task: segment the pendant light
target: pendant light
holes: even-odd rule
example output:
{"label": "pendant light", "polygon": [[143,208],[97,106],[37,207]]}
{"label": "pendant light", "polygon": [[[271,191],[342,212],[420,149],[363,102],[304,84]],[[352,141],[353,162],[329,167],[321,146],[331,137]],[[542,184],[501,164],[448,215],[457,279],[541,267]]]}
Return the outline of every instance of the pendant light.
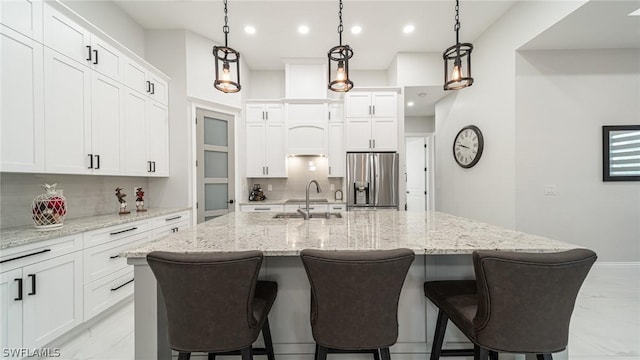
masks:
{"label": "pendant light", "polygon": [[[328,89],[337,92],[347,92],[353,88],[354,84],[349,78],[349,59],[351,59],[353,55],[353,51],[349,45],[342,45],[342,34],[343,30],[342,15],[343,4],[341,0],[339,2],[339,24],[338,28],[339,38],[339,45],[330,49],[328,53],[328,76],[329,80]],[[333,69],[332,63],[335,63],[335,70],[331,70]]]}
{"label": "pendant light", "polygon": [[229,31],[227,11],[227,0],[224,0],[224,23],[223,30],[225,38],[225,46],[213,46],[213,54],[215,58],[215,70],[216,78],[214,83],[214,87],[219,90],[226,93],[233,93],[241,91],[239,65],[240,53],[232,48],[228,47],[228,35]]}
{"label": "pendant light", "polygon": [[455,22],[456,44],[446,49],[443,54],[444,64],[444,75],[445,77],[444,90],[458,90],[472,85],[474,80],[471,76],[471,55],[473,48],[472,43],[460,43],[459,38],[460,21],[459,20],[459,1],[456,0],[455,14]]}

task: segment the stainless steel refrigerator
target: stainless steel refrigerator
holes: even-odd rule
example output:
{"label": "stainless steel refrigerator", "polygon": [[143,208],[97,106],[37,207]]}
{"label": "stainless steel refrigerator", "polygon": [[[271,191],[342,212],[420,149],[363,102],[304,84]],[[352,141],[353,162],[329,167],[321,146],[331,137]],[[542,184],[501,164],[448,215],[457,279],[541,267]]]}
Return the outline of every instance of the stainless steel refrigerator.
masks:
{"label": "stainless steel refrigerator", "polygon": [[387,208],[393,208],[398,209],[399,187],[399,157],[397,153],[375,153],[367,152],[365,153],[347,153],[347,207],[349,210]]}

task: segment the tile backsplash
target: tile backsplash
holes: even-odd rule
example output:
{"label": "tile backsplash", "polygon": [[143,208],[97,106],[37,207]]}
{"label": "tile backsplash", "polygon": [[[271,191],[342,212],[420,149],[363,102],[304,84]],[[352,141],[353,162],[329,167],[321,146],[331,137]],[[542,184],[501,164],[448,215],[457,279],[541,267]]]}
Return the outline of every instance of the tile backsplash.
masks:
{"label": "tile backsplash", "polygon": [[145,190],[145,207],[153,206],[153,195],[147,191],[149,183],[147,178],[139,177],[94,176],[72,175],[40,174],[0,173],[0,229],[32,224],[31,213],[31,205],[33,198],[45,191],[40,185],[46,183],[50,184],[57,183],[57,188],[62,190],[67,202],[67,219],[99,215],[118,212],[119,204],[115,194],[115,188],[120,186],[127,195],[128,209],[135,211],[135,197],[134,188],[140,186]]}
{"label": "tile backsplash", "polygon": [[[334,199],[335,191],[340,190],[345,191],[343,184],[344,178],[328,178],[328,160],[326,157],[314,156],[297,156],[287,158],[288,178],[247,178],[247,191],[242,202],[248,202],[248,196],[254,184],[260,184],[268,200],[284,200],[297,198],[300,199],[305,198],[307,185],[310,179],[315,179],[319,183],[322,190],[322,193],[317,193],[313,184],[310,191],[310,198],[325,198],[330,200]],[[334,190],[330,190],[333,184]],[[271,184],[271,190],[268,189]]]}

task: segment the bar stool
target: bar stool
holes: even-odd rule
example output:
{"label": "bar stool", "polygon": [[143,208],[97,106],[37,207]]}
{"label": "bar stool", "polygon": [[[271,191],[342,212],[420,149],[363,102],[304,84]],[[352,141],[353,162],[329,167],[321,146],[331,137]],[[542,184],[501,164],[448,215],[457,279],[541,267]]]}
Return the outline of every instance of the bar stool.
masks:
{"label": "bar stool", "polygon": [[[580,287],[597,257],[593,251],[586,249],[575,249],[556,253],[522,253],[491,251],[475,251],[472,256],[476,280],[442,281],[424,282],[425,295],[439,310],[430,360],[436,360],[443,356],[466,356],[473,355],[475,360],[497,359],[499,352],[527,354],[536,354],[538,360],[552,360],[552,354],[567,348],[570,319]],[[448,320],[452,321],[474,344],[474,350],[441,350]]]}
{"label": "bar stool", "polygon": [[[263,253],[259,251],[188,254],[164,252],[152,252],[147,255],[147,261],[156,278],[165,302],[168,322],[168,337],[170,347],[179,353],[179,360],[188,360],[192,352],[206,352],[210,360],[215,359],[215,355],[241,355],[243,360],[253,359],[253,354],[266,354],[269,360],[275,360],[267,315],[275,300],[277,292],[277,283],[269,281],[257,281],[258,274],[263,258]],[[264,349],[251,348],[261,330],[263,334],[265,345]]]}
{"label": "bar stool", "polygon": [[311,287],[311,303],[310,320],[314,339],[316,343],[315,360],[325,360],[328,353],[372,353],[375,359],[390,360],[389,347],[397,342],[398,330],[397,310],[401,290],[410,266],[415,257],[413,251],[405,249],[366,251],[329,251],[305,249],[300,253]]}

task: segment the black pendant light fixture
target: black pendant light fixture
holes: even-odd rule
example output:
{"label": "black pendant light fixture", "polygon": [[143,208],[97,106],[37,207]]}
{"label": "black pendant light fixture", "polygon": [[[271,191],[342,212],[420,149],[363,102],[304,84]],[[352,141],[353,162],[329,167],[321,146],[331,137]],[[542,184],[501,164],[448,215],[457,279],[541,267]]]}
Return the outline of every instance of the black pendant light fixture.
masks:
{"label": "black pendant light fixture", "polygon": [[459,1],[456,0],[455,30],[456,36],[456,44],[446,49],[443,54],[444,64],[444,75],[445,77],[444,90],[458,90],[472,85],[474,80],[471,76],[471,55],[473,48],[472,43],[460,43],[459,38],[460,21],[459,20]]}
{"label": "black pendant light fixture", "polygon": [[226,93],[233,93],[241,91],[239,65],[240,53],[232,48],[228,47],[228,35],[229,31],[227,11],[227,0],[224,0],[224,23],[223,30],[225,37],[225,46],[213,46],[213,54],[215,58],[215,74],[216,78],[214,84],[215,88]]}
{"label": "black pendant light fixture", "polygon": [[[342,45],[342,34],[343,30],[342,15],[343,4],[341,0],[339,2],[339,24],[338,28],[339,38],[339,45],[330,49],[328,53],[328,77],[329,79],[328,88],[333,91],[338,92],[347,92],[353,88],[354,84],[349,78],[349,59],[351,59],[353,55],[353,51],[349,45]],[[335,72],[333,69],[332,63],[335,63]]]}

